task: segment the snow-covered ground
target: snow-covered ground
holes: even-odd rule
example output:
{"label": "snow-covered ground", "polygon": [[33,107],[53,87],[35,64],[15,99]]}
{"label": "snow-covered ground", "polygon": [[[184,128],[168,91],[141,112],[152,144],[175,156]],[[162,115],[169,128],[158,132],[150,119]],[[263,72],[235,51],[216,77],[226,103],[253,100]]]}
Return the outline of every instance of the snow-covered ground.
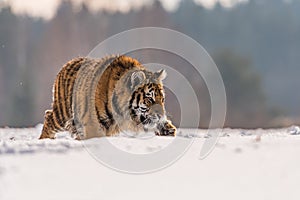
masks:
{"label": "snow-covered ground", "polygon": [[[105,199],[188,199],[244,199],[254,200],[261,199],[280,200],[284,199],[295,200],[300,199],[300,132],[298,127],[283,129],[264,130],[260,129],[254,130],[228,129],[220,130],[220,137],[217,144],[210,155],[199,161],[199,155],[201,148],[207,137],[205,130],[181,130],[179,137],[186,141],[193,140],[192,144],[182,157],[171,165],[161,170],[151,173],[137,175],[125,173],[110,169],[99,162],[86,147],[87,143],[74,140],[66,133],[59,134],[56,140],[38,140],[41,128],[41,124],[36,127],[24,129],[0,129],[0,200],[14,199],[24,199],[68,199],[72,200]],[[118,137],[90,139],[95,144],[107,140],[123,151],[143,155],[161,151],[175,140],[171,137],[158,137],[132,138],[122,135]]]}

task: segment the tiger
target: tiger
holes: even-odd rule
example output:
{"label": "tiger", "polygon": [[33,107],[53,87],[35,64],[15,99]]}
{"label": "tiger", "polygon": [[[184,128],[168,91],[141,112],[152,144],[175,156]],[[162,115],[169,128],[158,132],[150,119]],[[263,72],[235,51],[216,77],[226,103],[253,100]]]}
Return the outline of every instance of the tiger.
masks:
{"label": "tiger", "polygon": [[177,129],[167,117],[165,107],[165,93],[162,81],[166,78],[166,71],[163,69],[155,72],[151,72],[137,60],[131,57],[124,55],[111,55],[103,58],[77,57],[71,60],[64,65],[57,75],[53,86],[52,109],[45,111],[44,121],[42,131],[39,139],[55,139],[56,133],[62,131],[66,131],[70,132],[72,137],[79,140],[97,137],[114,136],[127,131],[138,133],[152,131],[159,136],[176,136]]}

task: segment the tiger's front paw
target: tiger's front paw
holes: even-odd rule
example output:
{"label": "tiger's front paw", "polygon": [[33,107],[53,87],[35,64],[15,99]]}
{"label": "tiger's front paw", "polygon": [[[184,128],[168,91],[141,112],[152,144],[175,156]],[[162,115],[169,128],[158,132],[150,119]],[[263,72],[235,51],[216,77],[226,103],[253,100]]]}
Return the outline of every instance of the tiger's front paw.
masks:
{"label": "tiger's front paw", "polygon": [[161,136],[176,136],[176,132],[177,130],[175,126],[170,122],[172,121],[167,120],[169,121],[167,121],[162,124],[158,125],[158,132],[157,130],[156,135]]}

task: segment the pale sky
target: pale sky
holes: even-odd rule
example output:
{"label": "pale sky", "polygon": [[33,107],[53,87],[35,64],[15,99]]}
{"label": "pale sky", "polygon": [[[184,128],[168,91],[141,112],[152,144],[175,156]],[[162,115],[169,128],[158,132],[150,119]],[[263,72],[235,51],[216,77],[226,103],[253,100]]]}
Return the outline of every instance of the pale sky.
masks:
{"label": "pale sky", "polygon": [[[46,19],[50,19],[54,16],[59,5],[62,0],[0,0],[0,3],[10,4],[13,12],[17,14],[26,14],[35,17],[40,17]],[[95,11],[102,9],[104,9],[112,12],[116,11],[127,12],[133,9],[137,9],[145,5],[150,5],[154,0],[70,0],[76,5],[80,5],[84,1],[88,2],[88,6],[90,10]],[[207,8],[212,8],[218,1],[225,7],[231,7],[237,3],[244,2],[248,0],[193,0],[198,4],[200,4]],[[172,11],[177,9],[178,5],[181,0],[160,0],[162,4],[167,11]]]}

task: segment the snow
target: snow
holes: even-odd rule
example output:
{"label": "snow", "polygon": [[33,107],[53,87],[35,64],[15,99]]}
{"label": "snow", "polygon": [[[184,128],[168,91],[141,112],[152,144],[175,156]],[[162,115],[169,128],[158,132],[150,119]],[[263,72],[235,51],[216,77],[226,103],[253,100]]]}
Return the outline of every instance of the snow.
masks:
{"label": "snow", "polygon": [[298,126],[291,126],[288,130],[289,133],[293,135],[299,135],[300,133],[300,127]]}
{"label": "snow", "polygon": [[175,140],[171,137],[160,137],[149,134],[141,138],[130,137],[126,134],[122,134],[118,137],[90,139],[91,143],[73,140],[68,133],[59,133],[56,140],[37,140],[41,129],[41,125],[31,128],[18,129],[8,128],[0,129],[0,200],[15,199],[79,199],[175,199],[252,199],[286,199],[295,200],[300,198],[299,184],[300,180],[300,142],[299,127],[295,126],[283,129],[251,130],[233,129],[213,130],[220,133],[220,137],[213,151],[204,159],[199,159],[200,150],[205,140],[210,137],[205,130],[196,130],[182,129],[177,137],[185,141],[192,141],[191,145],[181,158],[169,166],[156,172],[136,175],[113,170],[102,164],[87,150],[87,146],[97,144],[107,140],[119,149],[131,153],[142,155],[161,151]]}

